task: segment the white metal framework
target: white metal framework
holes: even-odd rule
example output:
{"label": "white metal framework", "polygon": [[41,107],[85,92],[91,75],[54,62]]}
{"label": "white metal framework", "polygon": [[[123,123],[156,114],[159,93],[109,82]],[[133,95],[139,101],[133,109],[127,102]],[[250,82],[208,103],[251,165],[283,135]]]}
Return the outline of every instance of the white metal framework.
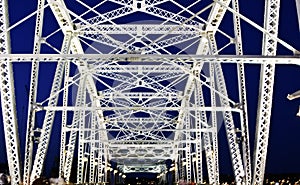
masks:
{"label": "white metal framework", "polygon": [[[210,184],[220,184],[220,164],[219,147],[228,148],[236,184],[258,185],[263,183],[266,160],[271,113],[275,65],[280,64],[299,64],[298,56],[282,57],[276,56],[278,42],[294,54],[298,51],[278,37],[279,0],[266,0],[264,28],[239,13],[239,0],[204,0],[186,1],[164,0],[106,0],[95,3],[84,0],[73,2],[58,0],[38,0],[36,11],[15,24],[10,25],[6,0],[0,0],[1,41],[0,70],[2,111],[6,142],[6,147],[12,184],[31,184],[42,175],[46,158],[54,149],[48,149],[51,141],[57,139],[50,136],[54,127],[60,127],[59,176],[70,182],[75,172],[77,183],[100,183],[112,181],[113,176],[125,177],[128,173],[155,173],[161,182],[166,181],[169,174],[174,173],[174,181],[204,183],[206,173]],[[18,125],[15,101],[13,65],[21,65],[31,63],[31,73],[26,128],[25,151],[19,151]],[[261,65],[260,94],[257,111],[255,147],[252,153],[250,147],[245,64]],[[10,31],[34,15],[35,19],[33,53],[11,54]],[[241,19],[263,33],[262,53],[255,56],[246,56],[244,51]],[[46,84],[38,78],[43,76],[40,67],[44,65],[55,65],[55,71],[51,77],[51,84]],[[232,16],[232,36],[222,29],[223,18],[228,14]],[[38,100],[39,87],[51,86],[47,96],[42,100]],[[228,146],[221,146],[218,136],[219,131],[225,133]],[[231,97],[228,83],[236,84],[237,97]],[[230,71],[230,78],[225,73],[229,65],[236,65],[235,69]],[[51,32],[43,33],[43,29],[51,24]],[[20,155],[24,155],[24,162],[20,161]],[[48,20],[56,20],[57,24],[53,24]],[[76,170],[71,167],[76,164]],[[223,123],[225,129],[220,128]],[[170,165],[166,162],[172,161]]]}

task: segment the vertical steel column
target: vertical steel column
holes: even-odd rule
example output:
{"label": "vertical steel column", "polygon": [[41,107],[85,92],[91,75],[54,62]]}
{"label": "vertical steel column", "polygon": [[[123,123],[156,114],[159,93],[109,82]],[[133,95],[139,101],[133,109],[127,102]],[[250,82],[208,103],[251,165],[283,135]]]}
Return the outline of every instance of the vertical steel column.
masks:
{"label": "vertical steel column", "polygon": [[[95,142],[96,136],[95,138],[96,130],[95,132],[96,126],[95,124],[97,124],[95,114],[97,113],[94,111],[92,111],[91,129],[91,133],[90,140],[91,138],[90,147],[91,145],[90,152],[90,168],[89,179],[89,183],[95,183]],[[92,101],[95,102],[95,101],[96,100]],[[95,106],[94,104],[93,106]]]}
{"label": "vertical steel column", "polygon": [[[35,126],[35,111],[34,107],[33,107],[36,102],[36,100],[38,81],[39,61],[35,60],[32,61],[31,78],[29,94],[28,110],[27,125],[26,135],[25,148],[24,169],[23,180],[23,184],[28,185],[30,184],[30,178],[32,165],[32,161],[33,143],[33,130]],[[37,10],[37,15],[35,29],[34,43],[33,54],[39,54],[40,52],[41,41],[42,33],[43,20],[44,14],[44,9],[43,7],[45,3],[45,0],[38,0]]]}
{"label": "vertical steel column", "polygon": [[[64,177],[64,169],[66,154],[66,145],[65,147],[66,141],[66,136],[67,118],[67,111],[65,110],[63,111],[62,112],[62,116],[61,135],[60,152],[60,156],[59,173],[59,177]],[[70,65],[70,61],[66,61],[65,68],[64,82],[63,97],[63,105],[64,107],[68,106],[69,87],[69,81]]]}
{"label": "vertical steel column", "polygon": [[178,160],[179,164],[179,169],[180,167],[179,172],[179,179],[182,180],[184,179],[184,173],[185,169],[184,171],[183,158],[184,160],[183,155],[183,150],[180,150],[179,153],[179,162]]}
{"label": "vertical steel column", "polygon": [[[237,140],[235,131],[235,127],[232,116],[232,113],[228,111],[224,111],[223,113],[227,138],[229,146],[231,157],[233,169],[234,170],[235,180],[237,184],[242,184],[244,179],[245,174],[239,147],[237,143]],[[228,97],[225,81],[221,65],[220,63],[216,63],[214,64],[216,77],[217,86],[218,90],[225,96]],[[217,46],[214,35],[211,31],[209,34],[208,32],[208,37],[210,45],[211,53],[213,54],[217,54]],[[228,100],[222,97],[220,97],[220,101],[222,106],[226,107],[230,107]]]}
{"label": "vertical steel column", "polygon": [[107,183],[108,181],[108,174],[107,170],[108,166],[107,147],[105,143],[103,146],[104,154],[103,152],[104,156],[105,165],[104,174],[104,183]]}
{"label": "vertical steel column", "polygon": [[[213,170],[214,173],[213,178],[215,184],[219,184],[219,162],[218,157],[219,159],[218,148],[218,133],[217,116],[216,111],[212,111],[211,114],[211,125],[213,129],[212,136],[212,143],[213,153],[212,153],[214,169]],[[215,77],[214,64],[212,63],[211,62],[209,66],[210,76],[210,85],[212,89],[215,89]],[[211,91],[211,105],[212,107],[216,107],[216,96],[215,92]]]}
{"label": "vertical steel column", "polygon": [[[242,63],[238,63],[237,66],[238,75],[239,97],[240,108],[242,109],[241,115],[241,119],[242,141],[242,147],[243,153],[242,151],[244,169],[245,171],[245,183],[246,185],[250,185],[251,183],[251,163],[250,150],[249,135],[247,107],[247,99],[246,92],[245,75],[244,64]],[[240,17],[234,14],[233,17],[235,36],[235,43],[236,55],[243,55],[243,52],[242,39],[240,21]],[[232,5],[234,10],[239,13],[239,0],[232,0]]]}
{"label": "vertical steel column", "polygon": [[[204,132],[203,135],[204,146],[206,159],[208,173],[209,181],[210,184],[218,184],[219,180],[219,172],[218,155],[218,151],[217,130],[217,120],[216,111],[212,111],[211,114],[210,123],[208,123],[207,119],[206,114],[205,112],[201,112],[202,128],[213,128],[213,132],[212,133],[208,132]],[[209,66],[210,72],[210,87],[215,90],[215,79],[213,65],[211,62]],[[216,96],[214,91],[210,91],[211,97],[211,105],[212,107],[216,107]],[[204,101],[203,93],[202,91],[198,91],[198,100],[200,104],[200,105],[205,106]],[[200,86],[200,82],[196,83]]]}
{"label": "vertical steel column", "polygon": [[[203,178],[202,159],[202,132],[201,134],[202,123],[207,123],[206,120],[205,112],[202,112],[198,110],[196,110],[196,153],[196,177],[196,182],[199,183],[203,183]],[[197,107],[201,107],[205,106],[202,92],[202,87],[198,80],[196,81],[195,82],[195,102]],[[200,70],[199,72],[196,74],[200,74]],[[202,116],[205,116],[205,117],[204,119]]]}
{"label": "vertical steel column", "polygon": [[[206,114],[205,112],[200,112],[199,115],[201,119],[202,125],[203,123],[203,128],[207,128],[212,127],[214,131],[212,133],[204,132],[203,135],[203,141],[205,152],[207,166],[209,181],[210,184],[218,184],[219,182],[219,171],[218,152],[217,129],[217,120],[216,111],[212,111],[211,114],[211,120],[210,118],[211,123],[212,124],[208,125]],[[202,36],[200,40],[199,45],[197,49],[197,54],[200,55],[205,55],[211,50],[209,45],[208,40],[206,37]],[[210,74],[210,87],[215,90],[215,79],[213,65],[212,63],[209,64]],[[197,81],[198,86],[200,86],[200,90],[198,92],[197,90],[198,98],[195,100],[199,101],[200,106],[205,106],[204,98],[203,95],[200,83]],[[216,96],[214,91],[210,91],[211,93],[211,105],[212,107],[216,107]],[[199,70],[199,74],[200,76],[200,72]]]}
{"label": "vertical steel column", "polygon": [[[192,176],[191,171],[191,141],[190,143],[191,139],[190,126],[190,121],[189,112],[190,111],[186,110],[184,122],[186,125],[186,127],[185,127],[187,131],[186,132],[186,146],[185,150],[186,158],[186,178],[188,183],[191,182],[191,174]],[[188,100],[185,102],[189,102]],[[188,106],[187,104],[186,106]]]}
{"label": "vertical steel column", "polygon": [[[206,116],[204,112],[201,113],[201,119],[204,124],[203,128],[207,128],[212,127],[213,131],[212,133],[204,132],[203,135],[205,153],[208,172],[209,182],[211,184],[219,184],[219,169],[218,152],[218,148],[217,125],[217,120],[216,111],[212,111],[211,113],[210,126],[207,120]],[[208,35],[214,36],[214,32],[210,31],[206,36],[201,37],[199,45],[197,49],[197,55],[205,55],[209,53],[212,54],[212,47],[208,40]],[[225,11],[218,10],[222,7],[216,6],[212,9],[210,21],[217,21],[215,27],[216,29]],[[214,68],[212,63],[209,64],[210,76],[210,87],[215,90],[215,81]],[[214,91],[210,91],[211,97],[211,106],[216,108],[216,95]],[[205,106],[203,97],[203,93],[198,95],[202,95],[202,100],[199,96],[199,101]],[[228,4],[231,1],[227,1]]]}
{"label": "vertical steel column", "polygon": [[[16,112],[15,96],[14,87],[14,81],[12,63],[8,60],[2,60],[0,66],[1,95],[2,114],[3,118],[3,122],[5,137],[6,150],[9,168],[9,172],[11,177],[12,184],[20,184],[21,180],[20,152],[18,132],[18,128]],[[1,0],[0,3],[0,54],[9,54],[11,49],[10,44],[10,32],[6,31],[9,26],[9,17],[7,0]]]}
{"label": "vertical steel column", "polygon": [[[85,129],[84,131],[85,125],[85,112],[84,110],[80,110],[79,113],[79,128],[78,149],[78,154],[77,173],[77,183],[81,184],[82,182],[83,184],[84,177],[83,179],[84,175],[83,173],[84,171],[84,163],[88,161],[85,161],[84,158],[84,151],[85,141],[84,143],[85,137]],[[83,103],[81,106],[81,107],[85,107],[86,95],[86,90],[85,83],[86,79],[84,76],[81,80],[78,88],[80,89],[78,93],[83,93],[78,95],[81,96],[82,102]]]}
{"label": "vertical steel column", "polygon": [[178,153],[176,159],[174,163],[175,171],[174,169],[175,182],[176,184],[179,180],[179,167],[178,163],[179,159],[177,158],[179,158],[179,154]]}
{"label": "vertical steel column", "polygon": [[[42,172],[43,166],[47,151],[50,139],[51,132],[53,124],[55,113],[55,111],[46,111],[46,114],[44,119],[43,126],[41,133],[40,140],[37,151],[31,176],[30,180],[31,184],[35,179],[39,178]],[[56,70],[49,99],[48,106],[54,106],[57,104],[58,98],[58,93],[60,89],[63,76],[64,69],[65,63],[64,61],[58,61]],[[71,41],[71,34],[66,34],[64,38],[64,39],[61,51],[65,54],[69,52],[70,45]]]}
{"label": "vertical steel column", "polygon": [[[228,111],[224,111],[226,112],[223,112],[224,117],[225,127],[227,135],[227,138],[231,155],[232,164],[235,176],[235,180],[237,184],[242,184],[244,179],[245,174],[242,162],[242,160],[239,147],[237,141],[236,135],[236,131],[232,116],[232,113]],[[228,97],[227,91],[226,89],[225,82],[221,66],[220,64],[215,64],[215,65],[217,84],[218,89],[227,97]],[[230,106],[228,101],[221,97],[220,96],[222,106],[226,107]]]}
{"label": "vertical steel column", "polygon": [[[73,163],[73,159],[76,141],[78,129],[79,125],[80,115],[80,111],[78,110],[74,112],[73,120],[72,123],[71,128],[69,141],[67,145],[68,146],[67,149],[65,162],[64,171],[64,176],[67,182],[69,182],[70,178],[72,165]],[[77,93],[75,105],[77,107],[83,106],[84,102],[83,95],[82,95],[84,90],[83,88],[79,88],[81,87],[84,80],[84,77],[81,76],[81,78],[79,82],[78,92]]]}
{"label": "vertical steel column", "polygon": [[[275,71],[275,64],[267,63],[261,65],[260,91],[257,118],[256,132],[254,160],[254,164],[253,185],[261,185],[263,184],[267,153],[270,124],[272,101],[274,81]],[[262,56],[275,56],[277,48],[277,41],[273,38],[278,36],[279,9],[280,7],[280,0],[265,0],[265,16],[264,27],[273,37],[267,34],[263,34]]]}
{"label": "vertical steel column", "polygon": [[[99,143],[98,156],[98,183],[102,183],[103,181],[103,175],[104,177],[103,168],[103,152],[104,154],[103,149],[103,143],[101,142]],[[101,135],[99,133],[100,138],[98,139],[101,139]]]}

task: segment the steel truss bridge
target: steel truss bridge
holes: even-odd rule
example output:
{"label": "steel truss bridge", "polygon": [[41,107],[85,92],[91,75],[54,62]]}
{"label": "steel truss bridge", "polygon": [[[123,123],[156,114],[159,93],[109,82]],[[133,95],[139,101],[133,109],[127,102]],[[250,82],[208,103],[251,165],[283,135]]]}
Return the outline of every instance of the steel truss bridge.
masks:
{"label": "steel truss bridge", "polygon": [[[298,52],[295,48],[278,37],[278,29],[280,0],[265,0],[264,27],[257,24],[239,12],[239,0],[199,0],[178,2],[174,0],[107,0],[91,3],[84,0],[70,1],[56,0],[37,0],[37,10],[14,24],[9,24],[9,16],[14,8],[8,6],[7,0],[0,0],[1,60],[0,71],[2,112],[7,156],[12,184],[30,184],[42,175],[46,157],[54,149],[49,149],[49,142],[58,138],[49,137],[55,124],[61,126],[59,176],[70,182],[71,173],[77,174],[77,183],[102,183],[108,181],[108,175],[112,170],[116,176],[136,172],[156,173],[159,179],[164,180],[169,172],[175,174],[175,181],[183,180],[204,183],[204,169],[208,175],[209,184],[219,184],[219,151],[218,132],[222,123],[225,129],[233,172],[236,184],[258,185],[263,183],[266,161],[272,101],[275,68],[276,64],[295,64],[299,63]],[[13,65],[21,65],[30,62],[31,73],[26,124],[26,141],[19,141],[13,69]],[[260,91],[257,112],[256,134],[254,151],[250,152],[245,72],[244,64],[261,65]],[[11,32],[31,18],[35,19],[33,46],[32,53],[17,54],[11,52],[14,45],[10,40]],[[244,56],[241,22],[242,21],[263,33],[262,43],[262,53],[255,56]],[[49,94],[43,100],[39,100],[40,86],[47,85],[41,79],[42,74],[41,67],[48,64],[55,64],[55,74],[46,78],[51,79]],[[221,28],[223,19],[226,14],[231,15],[231,35]],[[234,79],[239,98],[231,98],[227,86]],[[277,56],[277,44],[281,45],[293,54],[289,57]],[[227,65],[235,65],[228,78],[224,72]],[[25,151],[20,151],[20,142],[25,142]],[[170,167],[165,164],[167,160],[173,161]],[[77,169],[72,171],[72,163],[77,164]]]}

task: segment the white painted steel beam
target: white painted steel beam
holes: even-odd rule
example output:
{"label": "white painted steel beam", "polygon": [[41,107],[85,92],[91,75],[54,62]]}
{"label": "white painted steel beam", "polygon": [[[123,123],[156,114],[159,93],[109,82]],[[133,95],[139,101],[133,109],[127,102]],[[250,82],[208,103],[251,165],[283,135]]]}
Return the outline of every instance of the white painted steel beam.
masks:
{"label": "white painted steel beam", "polygon": [[[15,92],[14,86],[13,67],[9,60],[5,60],[1,59],[0,67],[1,95],[1,101],[3,121],[3,126],[4,130],[5,138],[6,151],[10,175],[12,184],[20,184],[22,180],[21,173],[20,150],[19,140],[18,133],[18,125],[16,111]],[[0,54],[8,54],[11,52],[10,33],[9,31],[5,31],[9,28],[9,19],[8,4],[7,0],[1,0],[0,3],[0,39]]]}
{"label": "white painted steel beam", "polygon": [[[50,140],[50,136],[53,125],[54,118],[55,114],[55,110],[47,110],[46,113],[41,131],[41,135],[39,139],[39,142],[35,159],[30,179],[30,181],[31,185],[34,181],[34,180],[40,177],[42,172],[43,167]],[[65,65],[64,61],[63,63],[59,62],[57,65],[51,90],[50,97],[51,97],[49,100],[48,105],[52,106],[56,106],[57,104],[58,99],[58,95],[54,96],[53,95],[57,93],[60,90],[63,77],[64,69]],[[72,36],[71,34],[67,34],[64,38],[64,40],[61,51],[63,53],[68,53],[69,51]]]}
{"label": "white painted steel beam", "polygon": [[[33,130],[35,126],[35,110],[33,109],[33,105],[36,104],[37,91],[39,68],[39,61],[37,60],[33,60],[32,63],[30,88],[29,93],[28,111],[27,124],[25,150],[24,167],[23,178],[23,182],[25,185],[29,185],[30,183],[30,177],[32,168],[33,152],[33,142],[34,138],[33,134]],[[37,15],[35,29],[34,43],[33,54],[38,54],[40,53],[41,41],[43,22],[44,14],[44,8],[41,8],[45,5],[45,0],[39,0],[37,6],[38,10]]]}
{"label": "white painted steel beam", "polygon": [[[254,160],[254,171],[252,181],[252,185],[262,185],[264,182],[265,167],[266,163],[267,151],[269,135],[270,124],[272,105],[273,91],[275,71],[275,65],[268,62],[266,62],[261,65],[261,69],[260,90],[257,116],[256,133],[255,143]],[[277,40],[273,39],[278,36],[279,14],[280,4],[280,0],[266,0],[265,3],[265,14],[264,27],[269,34],[263,34],[262,56],[275,56],[277,49]],[[269,36],[272,35],[273,37]]]}
{"label": "white painted steel beam", "polygon": [[[212,63],[240,63],[257,65],[258,64],[262,64],[267,62],[273,64],[282,65],[286,64],[286,65],[290,64],[299,65],[299,61],[300,57],[296,55],[288,56],[263,56],[257,55],[253,56],[247,55],[240,56],[232,55],[153,55],[127,54],[101,54],[103,55],[95,54],[39,54],[35,55],[29,54],[4,54],[0,56],[0,60],[8,60],[7,63],[31,62],[34,60],[38,60],[42,63],[47,62],[64,62],[68,60],[73,63],[77,63],[80,61],[87,64],[97,62],[111,61],[128,62],[165,62],[167,65],[171,62],[175,64],[176,67],[181,68],[184,66],[189,67],[191,63],[197,62]],[[180,66],[180,62],[181,62],[183,66]]]}
{"label": "white painted steel beam", "polygon": [[[243,162],[245,173],[245,183],[246,185],[250,185],[251,184],[252,172],[252,166],[250,154],[249,128],[248,123],[248,109],[246,89],[245,75],[245,71],[244,64],[240,63],[238,65],[237,63],[238,79],[239,99],[242,110],[241,116],[242,144],[242,154]],[[241,56],[239,55],[243,55],[243,50],[241,30],[241,26],[240,17],[236,15],[234,15],[233,24],[234,22],[235,38],[235,45],[236,55]],[[239,12],[239,0],[232,0],[232,4],[233,8],[236,12]]]}

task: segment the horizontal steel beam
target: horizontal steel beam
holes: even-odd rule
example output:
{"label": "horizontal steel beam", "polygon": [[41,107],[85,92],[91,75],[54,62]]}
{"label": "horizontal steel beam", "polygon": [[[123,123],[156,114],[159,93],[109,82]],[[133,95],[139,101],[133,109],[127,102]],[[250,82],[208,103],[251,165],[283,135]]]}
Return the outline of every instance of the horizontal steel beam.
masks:
{"label": "horizontal steel beam", "polygon": [[122,159],[126,160],[128,159],[130,160],[135,159],[139,160],[142,159],[146,160],[149,159],[153,160],[151,159],[163,160],[172,159],[173,157],[174,156],[170,154],[165,156],[164,155],[166,154],[161,154],[163,155],[159,155],[155,156],[155,155],[150,157],[150,156],[148,157],[144,156],[140,156],[136,157],[138,156],[131,157],[130,155],[125,157],[124,159],[124,156],[120,157],[114,157],[112,156],[111,155],[110,160],[118,160]]}
{"label": "horizontal steel beam", "polygon": [[[130,127],[131,128],[117,128],[113,129],[109,128],[103,129],[95,129],[87,128],[83,129],[75,128],[65,129],[65,131],[80,131],[78,130],[85,131],[108,131],[106,132],[114,131],[131,132],[140,132],[138,131],[147,132],[151,131],[160,132],[174,132],[178,131],[187,132],[194,132],[198,131],[203,132],[212,132],[215,130],[211,128],[203,128],[198,130],[192,129],[183,129],[173,128],[175,129],[169,128],[159,128],[151,129],[153,128],[142,129]],[[146,121],[145,123],[147,123]]]}
{"label": "horizontal steel beam", "polygon": [[241,56],[231,55],[151,55],[129,54],[118,55],[114,54],[100,54],[102,55],[94,54],[35,54],[37,55],[29,54],[4,54],[0,56],[0,60],[11,62],[31,62],[35,60],[42,62],[61,62],[70,61],[75,63],[82,62],[102,62],[106,61],[135,62],[173,62],[203,62],[208,63],[212,62],[217,63],[233,63],[256,64],[263,64],[267,62],[273,64],[300,64],[299,60],[300,56],[296,55],[292,56],[255,56],[245,55]]}
{"label": "horizontal steel beam", "polygon": [[[78,110],[87,111],[93,111],[100,110],[105,111],[124,110],[143,111],[152,110],[156,110],[161,111],[159,110],[172,111],[178,111],[182,109],[181,107],[138,107],[140,106],[132,107],[86,107],[66,106],[68,107],[60,106],[54,106],[56,107],[48,106],[44,106],[39,108],[38,110],[43,110],[62,111],[80,111]],[[237,108],[225,107],[185,107],[184,110],[193,111],[226,111],[237,112],[241,112],[241,109]]]}
{"label": "horizontal steel beam", "polygon": [[101,93],[101,91],[100,90],[98,98],[100,99],[103,98],[174,98],[179,99],[183,98],[182,93],[164,92],[129,92],[111,93]]}
{"label": "horizontal steel beam", "polygon": [[171,145],[169,144],[163,144],[159,143],[155,144],[145,144],[141,145],[131,144],[125,144],[127,145],[121,144],[115,144],[111,143],[113,144],[108,144],[108,148],[111,149],[117,148],[120,149],[126,149],[130,148],[141,149],[153,148],[158,149],[165,149],[165,148],[169,149],[173,149]]}
{"label": "horizontal steel beam", "polygon": [[[137,118],[139,117],[126,117],[126,121],[129,122],[142,122],[140,121],[149,122],[153,122],[153,118],[145,117]],[[105,118],[104,121],[106,122],[110,122],[121,121],[119,120],[123,118]],[[158,122],[168,122],[175,121],[175,119],[167,118],[169,119],[165,118],[161,120],[155,120],[156,124]]]}
{"label": "horizontal steel beam", "polygon": [[145,25],[141,24],[136,24],[114,25],[104,25],[106,24],[86,26],[84,25],[76,24],[76,26],[77,30],[74,32],[80,34],[78,35],[93,34],[106,34],[111,35],[118,34],[116,35],[123,34],[121,35],[128,34],[140,35],[157,34],[161,34],[159,35],[166,34],[201,34],[201,28],[187,26],[173,25],[159,25],[149,24]]}
{"label": "horizontal steel beam", "polygon": [[196,143],[199,141],[195,140],[172,140],[167,138],[166,140],[117,140],[113,139],[107,140],[97,140],[85,139],[81,142],[88,143],[93,143],[91,142],[100,143],[98,142],[104,143],[109,145],[120,144],[124,145],[125,146],[135,144],[133,145],[140,146],[146,146],[154,143],[157,144],[162,144],[162,145],[167,143],[170,145],[168,146],[173,146],[174,144],[189,143]]}
{"label": "horizontal steel beam", "polygon": [[176,74],[185,73],[179,67],[170,65],[149,65],[151,64],[145,65],[139,65],[135,64],[125,65],[117,65],[119,66],[113,65],[107,65],[103,66],[103,64],[99,64],[98,63],[94,64],[89,64],[89,68],[91,68],[93,73],[110,72],[123,73],[129,71],[133,73],[144,73],[148,72],[155,73],[178,73]]}

